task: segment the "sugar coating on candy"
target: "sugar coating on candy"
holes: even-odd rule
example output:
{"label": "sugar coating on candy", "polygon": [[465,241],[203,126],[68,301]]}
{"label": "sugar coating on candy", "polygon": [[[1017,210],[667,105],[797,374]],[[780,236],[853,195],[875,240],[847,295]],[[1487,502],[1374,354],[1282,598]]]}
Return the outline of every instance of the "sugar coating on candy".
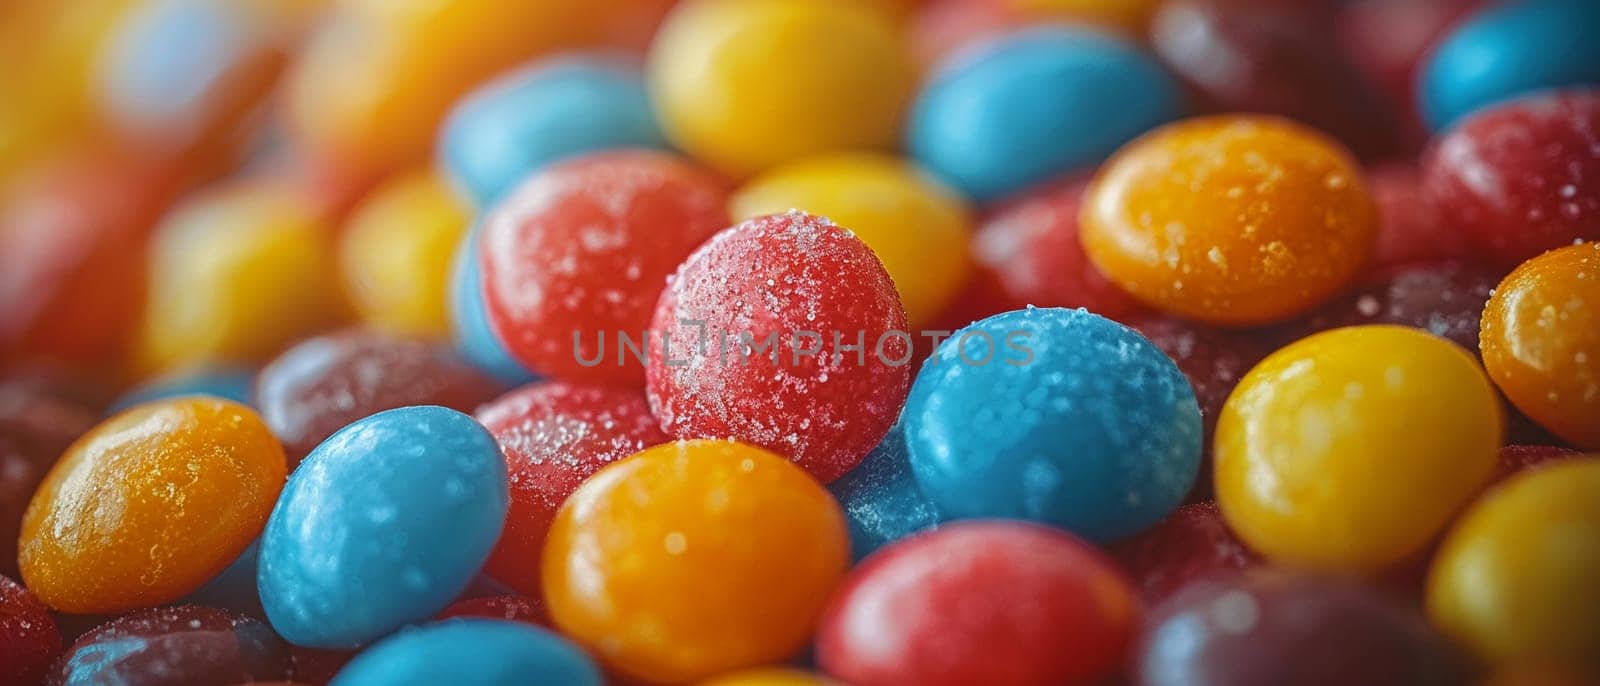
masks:
{"label": "sugar coating on candy", "polygon": [[458,601],[441,611],[436,618],[441,620],[457,617],[477,617],[520,622],[537,625],[547,625],[549,621],[543,603],[534,597],[519,595],[500,595]]}
{"label": "sugar coating on candy", "polygon": [[885,545],[908,535],[936,525],[945,518],[922,491],[911,470],[903,430],[897,424],[859,465],[828,486],[839,502],[849,523],[853,558],[858,561]]}
{"label": "sugar coating on candy", "polygon": [[1303,327],[1309,332],[1366,324],[1393,324],[1417,328],[1447,339],[1475,353],[1478,349],[1480,321],[1485,305],[1500,278],[1499,270],[1461,262],[1437,262],[1393,267],[1367,277],[1350,292],[1313,313]]}
{"label": "sugar coating on candy", "polygon": [[1129,574],[1147,602],[1158,603],[1187,584],[1197,579],[1234,574],[1259,564],[1258,558],[1231,532],[1214,500],[1184,504],[1155,527],[1113,547],[1111,552]]}
{"label": "sugar coating on candy", "polygon": [[485,568],[491,576],[526,593],[539,594],[540,556],[547,528],[562,502],[587,478],[607,464],[669,440],[659,427],[642,391],[591,386],[552,381],[533,385],[513,392],[480,409],[476,418],[495,436],[508,464],[511,503],[502,537]]}
{"label": "sugar coating on candy", "polygon": [[651,406],[663,429],[671,436],[732,438],[770,449],[795,461],[826,484],[856,465],[888,431],[902,407],[910,381],[910,331],[892,280],[872,252],[849,231],[822,217],[794,211],[752,219],[718,234],[685,261],[662,294],[651,329],[661,337],[651,345],[648,388]]}
{"label": "sugar coating on candy", "polygon": [[21,686],[37,683],[62,647],[62,640],[55,623],[44,604],[18,583],[5,575],[0,575],[0,686]]}
{"label": "sugar coating on candy", "polygon": [[1436,139],[1422,163],[1424,189],[1429,200],[1449,225],[1466,236],[1486,259],[1509,267],[1549,249],[1567,246],[1577,240],[1600,240],[1600,89],[1580,89],[1528,96],[1476,113]]}
{"label": "sugar coating on candy", "polygon": [[51,686],[90,683],[113,683],[131,686],[157,686],[161,684],[227,684],[288,679],[291,674],[289,647],[264,621],[209,607],[186,605],[149,609],[117,618],[79,637],[55,664],[44,684]]}
{"label": "sugar coating on candy", "polygon": [[626,354],[619,336],[626,335],[639,344],[666,278],[699,244],[727,226],[726,195],[721,182],[685,161],[668,154],[640,150],[600,153],[558,164],[527,179],[488,214],[480,240],[484,284],[491,324],[510,352],[532,370],[555,377],[636,386],[645,376],[637,359]]}

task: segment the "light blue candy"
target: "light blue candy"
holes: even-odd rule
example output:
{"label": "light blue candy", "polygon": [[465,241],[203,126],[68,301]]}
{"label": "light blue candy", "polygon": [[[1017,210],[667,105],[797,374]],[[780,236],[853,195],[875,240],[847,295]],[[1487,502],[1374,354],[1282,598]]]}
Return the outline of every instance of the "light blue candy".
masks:
{"label": "light blue candy", "polygon": [[1182,115],[1182,89],[1149,54],[1129,42],[1084,29],[1050,27],[1025,31],[984,46],[946,66],[927,82],[912,108],[907,144],[918,163],[973,198],[985,200],[1014,193],[1036,183],[1101,161],[1135,136]]}
{"label": "light blue candy", "polygon": [[1600,0],[1524,0],[1509,2],[1484,10],[1452,31],[1436,47],[1420,69],[1419,106],[1429,124],[1435,129],[1442,129],[1474,110],[1543,89],[1600,83]]}
{"label": "light blue candy", "polygon": [[291,643],[318,648],[352,648],[377,639],[408,623],[431,617],[457,597],[482,566],[500,533],[508,503],[507,470],[499,449],[489,432],[467,415],[443,407],[423,406],[382,411],[345,427],[314,449],[291,475],[268,521],[261,542],[258,582],[262,603],[273,628]]}
{"label": "light blue candy", "polygon": [[356,657],[338,673],[329,686],[521,686],[532,684],[571,686],[599,686],[603,680],[592,659],[566,640],[546,630],[523,623],[488,619],[464,618],[443,621],[405,630],[376,644]]}
{"label": "light blue candy", "polygon": [[452,111],[444,125],[439,154],[449,175],[481,207],[488,207],[509,192],[529,173],[558,160],[584,153],[621,147],[667,147],[657,124],[639,70],[623,59],[595,55],[540,62],[497,79],[470,94]]}
{"label": "light blue candy", "polygon": [[135,405],[150,401],[192,395],[208,395],[244,404],[252,404],[255,374],[252,370],[235,367],[215,367],[156,379],[128,392],[116,400],[107,412],[114,413]]}
{"label": "light blue candy", "polygon": [[463,357],[482,371],[508,386],[521,386],[539,379],[512,356],[494,332],[488,317],[480,262],[477,258],[479,228],[475,225],[458,248],[453,262],[450,289],[452,326],[456,347]]}
{"label": "light blue candy", "polygon": [[1154,524],[1180,504],[1198,475],[1202,438],[1200,409],[1189,383],[1169,357],[1136,331],[1084,310],[1031,308],[994,315],[955,332],[920,369],[903,415],[912,471],[926,494],[945,513],[960,518],[1018,518],[1053,524],[1097,542],[1130,536]]}
{"label": "light blue candy", "polygon": [[828,486],[845,513],[850,532],[853,558],[858,561],[890,542],[937,525],[943,519],[937,508],[922,491],[911,470],[902,427],[897,424],[860,464]]}

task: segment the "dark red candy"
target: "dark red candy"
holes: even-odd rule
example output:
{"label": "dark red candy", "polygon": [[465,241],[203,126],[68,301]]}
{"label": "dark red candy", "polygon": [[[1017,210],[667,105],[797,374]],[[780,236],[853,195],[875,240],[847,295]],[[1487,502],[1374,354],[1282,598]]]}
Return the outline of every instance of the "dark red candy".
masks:
{"label": "dark red candy", "polygon": [[1227,525],[1214,500],[1184,504],[1154,527],[1113,547],[1112,554],[1129,574],[1147,603],[1156,604],[1187,584],[1198,579],[1228,576],[1255,566],[1260,561],[1236,536]]}
{"label": "dark red candy", "polygon": [[1425,142],[1427,133],[1413,107],[1417,65],[1432,43],[1457,21],[1481,4],[1480,0],[1347,0],[1341,8],[1338,25],[1338,37],[1345,54],[1398,108],[1407,149]]}
{"label": "dark red candy", "polygon": [[494,435],[507,460],[511,500],[502,535],[486,566],[489,575],[523,593],[536,596],[540,593],[541,555],[545,536],[559,506],[585,479],[609,463],[670,439],[660,430],[642,391],[558,382],[546,382],[518,389],[479,409],[477,419]]}
{"label": "dark red candy", "polygon": [[1412,612],[1402,609],[1377,591],[1352,581],[1291,576],[1282,573],[1256,572],[1235,578],[1201,580],[1182,589],[1154,610],[1134,662],[1135,683],[1147,686],[1226,684],[1233,686],[1351,686],[1424,686],[1467,683],[1467,671],[1454,649]]}
{"label": "dark red candy", "polygon": [[124,686],[165,686],[172,683],[193,686],[217,686],[264,680],[287,680],[291,675],[290,647],[260,620],[218,609],[190,605],[149,609],[117,618],[81,636],[56,663],[45,683],[51,686],[94,683],[115,683]]}
{"label": "dark red candy", "polygon": [[1063,531],[1023,521],[961,521],[893,543],[869,557],[845,579],[819,622],[816,661],[829,674],[856,686],[887,684],[955,685],[1096,684],[1119,669],[1139,622],[1140,604],[1135,592],[1115,565],[1095,548]]}
{"label": "dark red candy", "polygon": [[354,658],[358,651],[348,650],[325,650],[292,645],[289,648],[295,682],[317,686],[322,686],[330,682],[337,673],[350,661]]}
{"label": "dark red candy", "polygon": [[1426,196],[1448,224],[1463,232],[1485,259],[1510,268],[1547,250],[1572,244],[1575,240],[1600,240],[1600,89],[1586,89],[1537,94],[1490,108],[1473,114],[1437,139],[1426,154],[1422,167]]}
{"label": "dark red candy", "polygon": [[1377,267],[1446,260],[1468,260],[1474,256],[1473,247],[1458,228],[1447,223],[1433,205],[1424,200],[1419,169],[1408,163],[1390,163],[1373,168],[1367,171],[1368,186],[1378,212],[1379,228],[1373,263]]}
{"label": "dark red candy", "polygon": [[543,604],[536,598],[520,595],[503,595],[461,600],[449,606],[439,613],[437,619],[446,619],[454,617],[477,617],[520,622],[537,625],[548,625],[549,621]]}
{"label": "dark red candy", "polygon": [[1366,279],[1348,294],[1317,311],[1307,320],[1308,333],[1340,327],[1370,324],[1388,324],[1415,327],[1448,339],[1475,353],[1478,349],[1479,323],[1487,300],[1500,279],[1499,271],[1458,261],[1392,267]]}
{"label": "dark red candy", "polygon": [[17,576],[17,545],[22,517],[39,483],[57,459],[72,442],[95,424],[106,397],[92,385],[81,382],[65,372],[52,368],[31,367],[12,370],[0,377],[0,575]]}
{"label": "dark red candy", "polygon": [[44,605],[21,585],[7,576],[0,574],[0,686],[30,686],[38,682],[62,648],[62,640],[55,623]]}
{"label": "dark red candy", "polygon": [[494,396],[499,387],[446,347],[422,341],[399,338],[368,330],[355,330],[309,339],[285,352],[264,368],[257,379],[256,404],[269,427],[284,445],[292,467],[313,448],[347,424],[383,410],[416,405],[438,405],[469,413]]}

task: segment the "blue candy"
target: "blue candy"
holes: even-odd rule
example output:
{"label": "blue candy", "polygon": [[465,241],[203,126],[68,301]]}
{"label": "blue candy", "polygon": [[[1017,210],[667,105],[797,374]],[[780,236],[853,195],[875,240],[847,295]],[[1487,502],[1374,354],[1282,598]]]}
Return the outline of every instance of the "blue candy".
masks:
{"label": "blue candy", "polygon": [[508,386],[521,386],[539,379],[509,353],[492,329],[487,313],[481,267],[477,257],[478,245],[478,227],[474,226],[458,248],[452,265],[450,304],[453,334],[458,352],[473,365]]}
{"label": "blue candy", "polygon": [[1052,27],[1026,31],[1004,38],[959,59],[934,75],[917,98],[911,114],[908,146],[919,164],[975,199],[991,199],[1019,191],[1033,184],[1100,161],[1137,135],[1182,115],[1181,87],[1150,56],[1129,42],[1087,30]]}
{"label": "blue candy", "polygon": [[159,378],[130,391],[117,399],[107,411],[113,414],[134,405],[156,400],[191,395],[208,395],[248,405],[253,403],[253,394],[255,374],[252,370],[234,367],[216,367]]}
{"label": "blue candy", "polygon": [[481,207],[489,207],[533,171],[556,160],[588,152],[621,147],[666,147],[638,69],[619,58],[592,56],[568,58],[539,63],[499,78],[471,94],[456,107],[444,125],[439,155],[449,176]]}
{"label": "blue candy", "polygon": [[598,686],[603,682],[599,671],[587,655],[564,639],[537,626],[507,621],[463,618],[434,623],[397,633],[361,653],[338,673],[329,686],[439,686],[521,686],[527,684],[547,684],[567,686]]}
{"label": "blue candy", "polygon": [[1028,519],[1056,525],[1095,541],[1107,541],[1131,535],[1159,521],[1184,500],[1199,471],[1202,437],[1200,410],[1190,384],[1167,355],[1134,330],[1083,310],[1029,308],[988,317],[954,333],[921,368],[903,413],[911,467],[925,494],[951,517]]}
{"label": "blue candy", "polygon": [[1435,129],[1442,129],[1474,110],[1538,90],[1600,83],[1600,0],[1528,0],[1507,3],[1481,12],[1446,35],[1420,67],[1419,106],[1429,124]]}
{"label": "blue candy", "polygon": [[858,466],[828,486],[840,504],[846,516],[851,538],[853,558],[858,561],[890,542],[936,525],[942,521],[939,511],[921,490],[911,470],[902,427],[897,424]]}
{"label": "blue candy", "polygon": [[507,470],[499,448],[489,432],[467,415],[441,407],[423,406],[384,411],[346,426],[312,451],[290,477],[268,521],[261,542],[258,582],[262,603],[276,632],[295,644],[320,648],[353,648],[378,638],[408,623],[431,617],[450,603],[473,579],[498,538],[508,505]]}

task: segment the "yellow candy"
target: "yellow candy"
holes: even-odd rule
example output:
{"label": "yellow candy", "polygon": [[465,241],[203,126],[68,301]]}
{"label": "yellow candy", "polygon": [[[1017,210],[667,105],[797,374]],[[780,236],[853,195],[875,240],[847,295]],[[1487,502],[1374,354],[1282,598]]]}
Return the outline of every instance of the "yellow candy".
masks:
{"label": "yellow candy", "polygon": [[1221,410],[1215,436],[1215,480],[1218,500],[1225,518],[1245,542],[1274,561],[1321,570],[1366,573],[1379,571],[1421,551],[1448,521],[1490,478],[1504,431],[1504,418],[1495,390],[1470,354],[1449,341],[1415,329],[1392,326],[1359,326],[1330,331],[1300,340],[1271,355],[1246,374]]}
{"label": "yellow candy", "polygon": [[650,86],[664,131],[679,148],[731,176],[742,178],[787,161],[821,152],[892,147],[896,143],[901,114],[913,86],[914,74],[891,13],[879,5],[852,0],[688,0],[670,15],[658,34],[648,62]]}
{"label": "yellow candy", "polygon": [[394,179],[378,189],[353,212],[340,248],[340,265],[346,287],[359,317],[380,328],[412,336],[442,338],[451,331],[447,303],[448,278],[453,254],[469,224],[468,209],[437,174],[421,169]]}
{"label": "yellow candy", "polygon": [[151,255],[150,290],[140,337],[139,368],[147,373],[200,363],[262,361],[300,338],[339,322],[345,308],[337,281],[331,228],[318,216],[309,200],[283,188],[258,182],[247,182],[200,195],[175,209],[157,230]]}
{"label": "yellow candy", "polygon": [[700,686],[839,686],[839,682],[834,681],[820,675],[796,669],[784,668],[765,668],[763,669],[747,670],[725,675],[703,682]]}
{"label": "yellow candy", "polygon": [[827,217],[854,232],[877,254],[897,286],[913,327],[930,322],[965,283],[970,268],[967,251],[972,220],[970,210],[959,197],[898,158],[870,153],[844,153],[812,157],[774,169],[746,184],[730,201],[730,213],[736,221],[795,208]]}
{"label": "yellow candy", "polygon": [[1427,591],[1427,610],[1432,621],[1494,663],[1548,664],[1600,677],[1600,459],[1593,457],[1557,463],[1522,474],[1489,493],[1468,511],[1448,535],[1431,568]]}

